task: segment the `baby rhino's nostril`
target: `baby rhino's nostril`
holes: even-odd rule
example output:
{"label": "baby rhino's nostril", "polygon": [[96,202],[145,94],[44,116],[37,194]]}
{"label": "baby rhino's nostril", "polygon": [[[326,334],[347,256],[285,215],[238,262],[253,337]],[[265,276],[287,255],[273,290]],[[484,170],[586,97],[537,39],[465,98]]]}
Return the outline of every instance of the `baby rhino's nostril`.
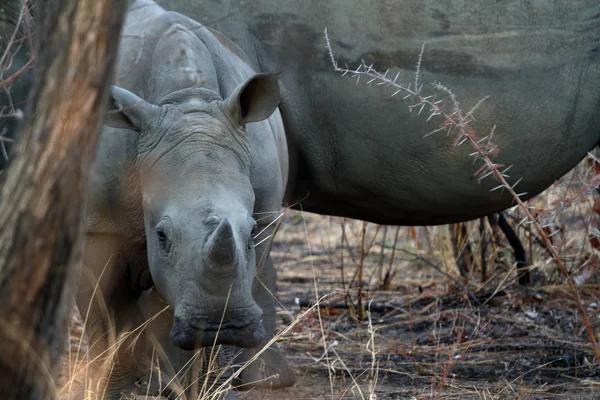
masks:
{"label": "baby rhino's nostril", "polygon": [[196,346],[196,338],[194,333],[195,329],[182,322],[182,320],[175,316],[174,320],[170,335],[171,340],[173,344],[185,350],[193,350]]}

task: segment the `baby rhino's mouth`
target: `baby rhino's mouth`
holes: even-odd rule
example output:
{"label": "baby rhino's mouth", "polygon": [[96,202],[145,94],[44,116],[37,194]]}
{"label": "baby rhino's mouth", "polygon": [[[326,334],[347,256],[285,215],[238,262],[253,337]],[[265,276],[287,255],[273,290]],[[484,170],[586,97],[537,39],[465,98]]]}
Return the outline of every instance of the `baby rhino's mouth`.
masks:
{"label": "baby rhino's mouth", "polygon": [[264,340],[266,333],[261,319],[249,323],[240,327],[213,326],[202,329],[197,328],[186,322],[180,318],[175,317],[172,329],[170,335],[171,340],[175,345],[184,350],[193,350],[198,348],[221,344],[226,345],[234,345],[245,348],[252,348],[256,347]]}

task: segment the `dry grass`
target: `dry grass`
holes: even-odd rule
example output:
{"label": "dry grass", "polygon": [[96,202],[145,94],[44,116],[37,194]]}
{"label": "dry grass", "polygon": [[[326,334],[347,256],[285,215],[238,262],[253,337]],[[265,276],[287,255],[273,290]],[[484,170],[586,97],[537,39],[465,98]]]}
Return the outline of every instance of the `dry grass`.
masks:
{"label": "dry grass", "polygon": [[[321,307],[320,322],[316,316],[297,325],[293,335],[284,339],[293,361],[308,376],[329,369],[337,389],[333,398],[344,397],[344,391],[361,383],[366,394],[375,370],[379,370],[376,391],[379,398],[478,398],[594,398],[598,385],[598,366],[567,286],[560,275],[552,258],[525,224],[517,230],[529,250],[538,273],[533,288],[524,289],[515,284],[516,272],[510,250],[501,238],[486,247],[489,263],[494,269],[489,279],[482,283],[476,276],[465,281],[458,272],[449,227],[400,228],[398,243],[394,246],[397,228],[368,225],[363,238],[363,222],[288,212],[272,252],[280,269],[280,297],[288,312],[295,313],[294,302],[308,305],[313,297],[313,269],[318,270],[317,283],[320,292],[337,293],[338,298]],[[598,329],[598,297],[600,293],[596,273],[595,249],[590,243],[591,221],[595,216],[592,199],[564,208],[554,218],[563,231],[553,237],[569,267],[594,328]],[[538,198],[539,204],[548,204],[564,196],[565,185],[573,189],[572,178],[589,168],[585,161],[559,184]],[[360,322],[357,280],[362,264],[364,304],[370,304],[372,310],[367,321]],[[479,223],[469,225],[474,251],[480,252]],[[389,270],[394,277],[389,284],[385,281]],[[324,348],[328,348],[329,362],[324,356]],[[305,222],[309,232],[299,229]],[[311,251],[297,250],[310,246]]]}
{"label": "dry grass", "polygon": [[[339,218],[287,211],[271,252],[279,272],[279,343],[300,375],[296,388],[271,393],[241,392],[240,397],[282,398],[433,399],[481,399],[550,398],[593,399],[600,388],[599,369],[572,298],[552,258],[526,224],[517,229],[538,272],[533,288],[522,288],[515,283],[516,273],[511,251],[501,236],[487,236],[490,244],[482,246],[477,221],[467,225],[473,252],[479,252],[484,247],[491,270],[489,279],[482,283],[476,270],[466,280],[457,270],[450,227],[387,227]],[[589,197],[561,209],[553,218],[562,231],[552,237],[569,267],[595,329],[600,326],[598,319],[600,288],[598,283],[596,251],[590,238],[595,218],[593,198]],[[585,173],[590,164],[584,163],[536,200],[537,208],[547,208],[575,188],[576,177]],[[211,388],[207,380],[199,380],[198,398],[212,398],[230,390],[231,372],[213,364],[213,373],[226,376],[225,382]],[[362,297],[362,314],[358,300],[359,291]],[[73,341],[73,349],[84,347]]]}

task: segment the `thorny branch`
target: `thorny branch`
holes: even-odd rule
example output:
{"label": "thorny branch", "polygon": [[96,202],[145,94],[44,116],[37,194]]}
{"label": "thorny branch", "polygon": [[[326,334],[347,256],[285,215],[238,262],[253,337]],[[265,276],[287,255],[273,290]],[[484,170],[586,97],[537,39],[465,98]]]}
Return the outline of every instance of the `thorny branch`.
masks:
{"label": "thorny branch", "polygon": [[355,69],[339,66],[334,56],[326,28],[324,34],[328,53],[335,71],[340,73],[344,76],[348,75],[360,82],[361,76],[367,78],[367,84],[374,83],[379,86],[386,86],[395,89],[392,95],[404,94],[403,99],[415,101],[407,107],[411,111],[416,109],[419,115],[427,108],[429,114],[427,121],[437,117],[442,119],[441,126],[423,137],[427,137],[439,132],[445,132],[456,136],[454,143],[455,147],[468,143],[474,151],[468,155],[473,158],[474,162],[480,161],[484,164],[475,173],[479,182],[488,177],[492,177],[500,184],[489,191],[505,190],[512,196],[513,200],[526,216],[522,223],[531,224],[552,255],[561,273],[565,277],[572,296],[581,315],[594,352],[600,363],[600,353],[594,333],[579,293],[563,260],[547,234],[532,212],[532,208],[520,198],[528,193],[515,191],[522,178],[511,184],[506,179],[510,177],[505,173],[513,166],[507,166],[493,162],[493,158],[499,153],[499,148],[492,141],[495,130],[495,125],[487,136],[479,138],[475,130],[470,124],[474,119],[473,115],[476,110],[489,96],[484,97],[470,110],[464,114],[454,93],[446,86],[439,82],[435,82],[431,84],[434,90],[448,98],[450,105],[450,110],[446,110],[443,99],[438,100],[435,94],[427,96],[422,95],[423,84],[419,84],[419,78],[422,59],[425,48],[425,42],[422,46],[417,62],[414,82],[404,85],[398,81],[400,71],[392,78],[389,74],[389,69],[384,73],[378,72],[372,65],[367,65],[364,61]]}

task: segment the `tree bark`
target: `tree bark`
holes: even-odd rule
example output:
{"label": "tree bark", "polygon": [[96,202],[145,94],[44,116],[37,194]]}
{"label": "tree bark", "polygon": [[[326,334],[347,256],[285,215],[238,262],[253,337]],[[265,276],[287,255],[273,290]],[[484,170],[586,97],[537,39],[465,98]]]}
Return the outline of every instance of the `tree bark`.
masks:
{"label": "tree bark", "polygon": [[34,79],[25,114],[25,122],[12,159],[2,178],[0,202],[0,399],[50,399],[56,397],[55,383],[59,362],[67,336],[71,293],[68,289],[81,261],[83,220],[88,169],[95,152],[96,140],[112,74],[126,4],[125,0],[41,0],[36,3],[38,45]]}

